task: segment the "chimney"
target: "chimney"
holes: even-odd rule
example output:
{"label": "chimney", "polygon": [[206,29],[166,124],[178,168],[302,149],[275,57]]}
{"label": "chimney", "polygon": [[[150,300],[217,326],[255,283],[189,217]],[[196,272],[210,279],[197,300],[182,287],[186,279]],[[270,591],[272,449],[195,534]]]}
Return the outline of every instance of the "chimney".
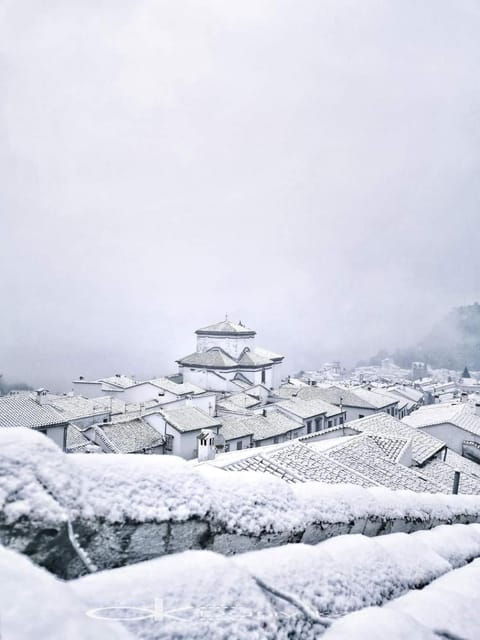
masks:
{"label": "chimney", "polygon": [[197,437],[198,445],[198,462],[203,462],[215,459],[216,450],[215,445],[215,435],[212,430],[204,429],[200,433]]}
{"label": "chimney", "polygon": [[36,390],[36,396],[35,400],[39,405],[43,405],[44,399],[45,396],[47,392],[46,389],[42,388]]}

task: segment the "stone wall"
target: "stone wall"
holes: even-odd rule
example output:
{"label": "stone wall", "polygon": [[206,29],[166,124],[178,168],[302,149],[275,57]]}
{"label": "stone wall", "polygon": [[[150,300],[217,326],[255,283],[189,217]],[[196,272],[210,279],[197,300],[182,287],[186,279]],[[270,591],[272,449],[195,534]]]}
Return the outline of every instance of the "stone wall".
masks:
{"label": "stone wall", "polygon": [[[278,533],[266,532],[256,535],[232,533],[221,523],[192,518],[186,521],[112,523],[103,519],[77,520],[72,523],[78,542],[99,570],[123,566],[190,549],[206,549],[229,556],[234,554],[292,543],[316,544],[324,540],[338,535],[360,533],[371,537],[396,532],[409,532],[430,529],[441,524],[467,523],[480,522],[480,516],[468,515],[459,515],[447,520],[437,519],[404,518],[386,519],[373,515],[367,518],[360,518],[347,523],[323,522],[311,522],[303,530],[287,531]],[[34,523],[24,517],[15,523],[7,525],[0,520],[0,544],[29,556],[35,562],[60,577],[70,579],[86,574],[88,570],[69,539],[66,522],[59,522],[57,526]]]}

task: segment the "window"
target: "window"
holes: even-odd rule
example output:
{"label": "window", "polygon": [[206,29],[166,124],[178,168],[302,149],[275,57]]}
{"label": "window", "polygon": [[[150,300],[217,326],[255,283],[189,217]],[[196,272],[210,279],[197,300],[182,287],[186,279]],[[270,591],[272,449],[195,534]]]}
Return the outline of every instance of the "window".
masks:
{"label": "window", "polygon": [[343,425],[344,421],[344,416],[342,415],[339,419],[339,424]]}
{"label": "window", "polygon": [[264,383],[265,383],[266,379],[266,374],[265,369],[262,369],[261,376],[261,382]]}
{"label": "window", "polygon": [[316,432],[320,431],[321,427],[321,418],[316,418],[315,421],[315,430]]}
{"label": "window", "polygon": [[328,428],[331,428],[332,426],[332,420],[328,420]]}
{"label": "window", "polygon": [[273,439],[273,443],[276,444],[278,443],[278,436],[275,436]]}
{"label": "window", "polygon": [[337,426],[337,418],[335,418],[334,421],[334,426]]}
{"label": "window", "polygon": [[238,450],[242,450],[243,445],[242,440],[238,440],[236,444],[236,449]]}
{"label": "window", "polygon": [[310,434],[312,430],[312,423],[313,422],[309,421],[307,423],[307,433]]}
{"label": "window", "polygon": [[359,419],[364,418],[364,415],[363,414],[359,414],[358,417]]}

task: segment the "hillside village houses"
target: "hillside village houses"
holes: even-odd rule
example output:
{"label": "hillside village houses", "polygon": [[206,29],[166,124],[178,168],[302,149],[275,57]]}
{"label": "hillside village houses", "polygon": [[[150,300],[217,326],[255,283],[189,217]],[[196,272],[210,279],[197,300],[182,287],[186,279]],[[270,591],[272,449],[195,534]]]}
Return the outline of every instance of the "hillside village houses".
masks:
{"label": "hillside village houses", "polygon": [[196,331],[197,351],[178,360],[179,374],[142,381],[120,374],[94,380],[81,377],[74,381],[72,394],[56,395],[43,390],[33,393],[26,392],[0,398],[0,427],[28,427],[42,432],[67,453],[119,453],[179,456],[194,462],[200,454],[205,462],[231,470],[256,469],[279,475],[292,482],[314,479],[329,482],[351,482],[368,486],[379,485],[417,490],[449,490],[453,468],[462,467],[464,476],[459,490],[480,492],[480,476],[476,476],[476,459],[480,460],[480,415],[465,392],[450,404],[421,407],[427,397],[422,387],[404,382],[391,384],[351,381],[307,381],[291,377],[281,381],[277,372],[284,356],[255,346],[256,331],[226,319]]}

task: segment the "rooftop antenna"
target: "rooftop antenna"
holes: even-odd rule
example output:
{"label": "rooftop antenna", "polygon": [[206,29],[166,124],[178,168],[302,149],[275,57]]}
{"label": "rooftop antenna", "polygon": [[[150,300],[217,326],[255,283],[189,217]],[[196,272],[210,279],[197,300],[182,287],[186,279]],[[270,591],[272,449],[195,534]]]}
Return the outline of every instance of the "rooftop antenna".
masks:
{"label": "rooftop antenna", "polygon": [[228,314],[226,311],[225,316],[225,321],[228,321]]}

